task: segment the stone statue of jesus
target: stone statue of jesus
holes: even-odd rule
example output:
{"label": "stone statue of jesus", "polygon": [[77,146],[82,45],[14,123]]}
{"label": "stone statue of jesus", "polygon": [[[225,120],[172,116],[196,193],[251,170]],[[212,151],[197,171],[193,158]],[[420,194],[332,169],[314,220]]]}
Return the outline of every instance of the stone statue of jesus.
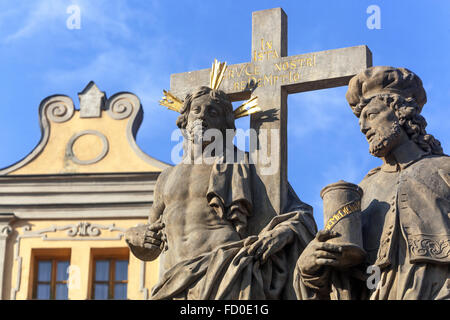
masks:
{"label": "stone statue of jesus", "polygon": [[[289,185],[288,203],[280,215],[267,216],[270,208],[265,212],[254,212],[254,194],[266,194],[266,189],[259,178],[255,168],[248,160],[248,155],[234,147],[229,149],[224,138],[222,152],[216,152],[206,156],[203,152],[211,142],[204,136],[208,129],[219,130],[226,138],[226,129],[235,130],[233,108],[230,100],[225,92],[207,87],[201,87],[186,96],[176,125],[184,132],[184,161],[163,171],[157,180],[153,205],[150,212],[148,224],[129,229],[126,234],[126,240],[133,254],[141,260],[149,261],[160,257],[162,270],[158,284],[152,290],[151,299],[296,299],[293,283],[293,271],[297,260],[304,247],[313,239],[317,230],[310,206],[300,201]],[[224,161],[230,153],[241,160],[231,163]],[[260,225],[263,220],[263,227],[255,232],[255,228],[250,226]]]}

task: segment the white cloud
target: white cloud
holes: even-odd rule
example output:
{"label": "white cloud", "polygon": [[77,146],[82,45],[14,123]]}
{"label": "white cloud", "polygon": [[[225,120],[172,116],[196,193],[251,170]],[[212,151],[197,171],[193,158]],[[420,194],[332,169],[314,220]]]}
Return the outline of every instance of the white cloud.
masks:
{"label": "white cloud", "polygon": [[[51,31],[53,35],[67,31],[66,21],[72,15],[66,11],[69,6],[75,5],[80,8],[81,24],[81,29],[90,24],[96,27],[92,31],[92,38],[95,38],[97,44],[103,41],[107,36],[120,37],[132,37],[132,30],[128,27],[127,22],[143,20],[144,21],[150,21],[156,17],[152,13],[152,8],[157,7],[154,1],[146,1],[145,6],[149,8],[144,12],[122,0],[113,1],[99,0],[94,1],[82,0],[71,1],[67,0],[33,0],[19,3],[20,9],[1,8],[3,13],[0,15],[3,22],[11,24],[17,27],[16,30],[10,30],[9,34],[3,36],[4,42],[9,43],[38,35],[44,37],[48,36],[48,31]],[[158,24],[149,24],[156,26]]]}
{"label": "white cloud", "polygon": [[[19,10],[15,11],[15,14],[11,14],[10,17],[18,19],[23,22],[20,28],[12,33],[6,36],[4,40],[7,44],[15,40],[28,37],[32,35],[37,31],[46,26],[62,13],[65,12],[65,6],[63,2],[56,0],[39,0],[41,1],[26,2],[26,7],[23,7]],[[25,19],[21,18],[19,16],[25,16]]]}

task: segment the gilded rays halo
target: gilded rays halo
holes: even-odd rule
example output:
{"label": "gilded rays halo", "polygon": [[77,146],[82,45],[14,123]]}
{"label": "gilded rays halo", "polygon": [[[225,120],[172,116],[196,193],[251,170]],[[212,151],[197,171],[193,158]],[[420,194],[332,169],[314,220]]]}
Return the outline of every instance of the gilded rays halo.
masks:
{"label": "gilded rays halo", "polygon": [[[215,58],[210,72],[210,83],[209,87],[214,90],[218,90],[221,84],[224,77],[227,66],[226,62],[220,62]],[[258,100],[257,96],[253,96],[233,111],[234,117],[235,119],[250,115],[261,111],[260,107],[258,105]],[[174,95],[169,91],[163,90],[163,96],[159,103],[159,104],[168,108],[169,109],[180,113],[183,106],[183,101]]]}
{"label": "gilded rays halo", "polygon": [[159,100],[160,105],[165,106],[169,109],[180,113],[183,106],[183,101],[178,98],[170,93],[169,91],[163,90],[164,95],[160,101]]}

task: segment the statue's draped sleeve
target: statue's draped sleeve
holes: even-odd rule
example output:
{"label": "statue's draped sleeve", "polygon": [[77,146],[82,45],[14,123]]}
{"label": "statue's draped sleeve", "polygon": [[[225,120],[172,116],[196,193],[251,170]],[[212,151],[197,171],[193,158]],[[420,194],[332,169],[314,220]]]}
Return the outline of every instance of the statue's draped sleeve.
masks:
{"label": "statue's draped sleeve", "polygon": [[251,215],[253,207],[251,187],[251,181],[249,165],[244,163],[232,163],[228,164],[222,163],[215,163],[212,168],[207,195],[207,200],[209,205],[220,218],[230,221],[242,238],[246,236],[247,218]]}
{"label": "statue's draped sleeve", "polygon": [[[256,172],[254,165],[244,162],[228,163],[217,162],[213,166],[206,196],[211,209],[212,214],[216,214],[232,223],[241,236],[242,240],[225,244],[192,259],[181,261],[166,272],[152,291],[152,299],[171,299],[175,298],[194,299],[296,299],[293,277],[294,269],[297,259],[304,248],[313,238],[317,230],[312,213],[312,207],[300,201],[289,184],[286,188],[288,192],[286,205],[280,214],[274,214],[266,204],[255,201],[257,195],[262,199],[267,193]],[[250,236],[264,237],[272,233],[279,234],[292,233],[291,240],[269,257],[267,261],[263,264],[251,254],[240,254],[248,249],[244,240]]]}

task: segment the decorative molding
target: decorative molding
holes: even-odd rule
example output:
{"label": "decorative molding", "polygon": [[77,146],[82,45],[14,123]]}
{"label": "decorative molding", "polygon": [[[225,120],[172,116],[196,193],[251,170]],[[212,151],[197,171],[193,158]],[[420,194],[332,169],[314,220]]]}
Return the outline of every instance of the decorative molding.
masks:
{"label": "decorative molding", "polygon": [[447,235],[440,238],[435,235],[433,240],[432,236],[427,236],[423,235],[414,237],[410,236],[408,242],[412,256],[423,257],[427,257],[433,259],[442,260],[440,259],[447,260],[450,256],[450,240]]}
{"label": "decorative molding", "polygon": [[147,220],[149,210],[154,199],[154,188],[160,172],[140,172],[136,173],[111,173],[51,175],[36,175],[0,176],[0,212],[13,212],[18,219],[61,220],[74,219],[81,221],[101,218],[116,219],[125,218],[129,219],[134,218]]}
{"label": "decorative molding", "polygon": [[27,164],[34,160],[37,156],[41,154],[48,142],[50,134],[50,120],[57,123],[61,123],[69,120],[73,116],[74,110],[74,105],[72,100],[70,97],[63,95],[53,95],[42,100],[39,107],[39,111],[41,134],[41,138],[38,144],[32,152],[22,159],[10,166],[0,170],[0,176],[6,175],[23,167]]}
{"label": "decorative molding", "polygon": [[95,237],[100,235],[101,233],[100,228],[96,225],[92,225],[88,222],[80,222],[74,227],[68,230],[67,235],[71,237],[74,237],[78,235],[82,237],[88,236],[92,236]]}
{"label": "decorative molding", "polygon": [[74,105],[72,99],[66,96],[55,96],[50,99],[44,106],[44,115],[46,115],[48,119],[54,122],[58,123],[62,123],[70,120],[74,113]]}
{"label": "decorative molding", "polygon": [[46,212],[42,213],[42,208],[35,208],[25,211],[17,212],[17,218],[25,220],[29,219],[52,220],[59,220],[76,219],[80,220],[95,219],[140,219],[147,220],[150,206],[151,208],[151,203],[142,207],[130,206],[124,207],[119,210],[116,208],[107,207],[89,208],[81,208],[75,207],[69,209],[65,208],[58,211],[53,209],[55,212]]}
{"label": "decorative molding", "polygon": [[[21,238],[41,237],[42,240],[50,241],[79,240],[121,240],[125,233],[126,229],[122,228],[115,227],[115,224],[106,225],[92,224],[88,222],[81,222],[77,224],[70,224],[62,226],[57,226],[53,225],[47,228],[42,229],[34,231],[29,230],[25,229],[25,231],[22,235]],[[120,232],[116,237],[110,238],[98,238],[101,234],[101,230],[107,230],[111,232],[118,231]],[[52,233],[67,230],[67,237],[63,238],[49,238],[46,233]],[[80,238],[74,238],[78,236]]]}
{"label": "decorative molding", "polygon": [[[17,269],[16,286],[11,289],[11,299],[16,300],[17,293],[20,289],[22,270],[22,258],[20,255],[20,240],[26,238],[40,238],[47,241],[62,241],[67,240],[71,241],[78,240],[96,240],[100,241],[117,240],[121,240],[125,233],[126,229],[124,228],[116,227],[115,224],[106,225],[92,224],[88,222],[79,222],[81,223],[58,226],[53,225],[47,228],[34,231],[31,231],[31,226],[29,225],[23,227],[23,233],[17,236],[15,243],[14,256],[14,260],[17,261]],[[68,229],[67,233],[68,237],[62,238],[48,238],[46,234],[59,231],[64,231]],[[119,232],[117,236],[112,238],[100,237],[101,233],[101,230],[107,230],[113,232],[117,231]]]}
{"label": "decorative molding", "polygon": [[148,288],[145,287],[146,266],[146,262],[144,261],[140,261],[140,277],[139,281],[140,283],[139,287],[140,291],[143,295],[143,300],[148,300],[148,295],[149,291]]}
{"label": "decorative molding", "polygon": [[[109,150],[109,145],[108,140],[105,135],[98,131],[94,130],[85,130],[80,132],[79,132],[72,136],[69,141],[66,148],[66,156],[75,163],[81,165],[87,165],[97,163],[105,157]],[[80,160],[75,154],[73,150],[74,143],[81,137],[85,135],[92,135],[96,136],[100,138],[103,144],[102,150],[99,155],[92,159],[88,160]]]}
{"label": "decorative molding", "polygon": [[[134,94],[127,92],[119,92],[109,98],[106,105],[108,114],[114,119],[123,119],[129,117],[130,119],[128,122],[126,135],[130,146],[137,155],[144,161],[161,170],[171,167],[171,165],[151,157],[142,151],[136,143],[136,136],[143,119],[143,110],[139,98]],[[129,115],[125,116],[128,112],[132,112]]]}
{"label": "decorative molding", "polygon": [[101,116],[101,111],[104,106],[104,101],[106,96],[105,92],[100,91],[94,81],[90,81],[88,84],[78,95],[80,103],[80,118],[96,118]]}
{"label": "decorative molding", "polygon": [[0,234],[0,236],[3,236],[7,238],[11,233],[12,231],[12,227],[10,225],[6,225],[6,226],[1,227]]}
{"label": "decorative molding", "polygon": [[[102,110],[104,105],[110,117],[117,120],[120,120],[129,118],[126,131],[127,139],[132,150],[145,162],[161,170],[164,170],[172,165],[158,160],[144,153],[137,145],[135,139],[139,128],[143,119],[143,109],[139,99],[136,95],[126,92],[119,92],[105,102],[105,97],[101,98],[100,106]],[[0,176],[9,174],[23,167],[35,159],[41,154],[48,142],[50,134],[50,126],[51,122],[60,123],[65,122],[71,119],[75,112],[74,104],[70,97],[63,95],[53,95],[42,100],[39,109],[41,133],[41,138],[38,144],[31,153],[24,158],[6,168],[0,169]],[[95,112],[82,107],[86,112],[85,116],[80,113],[80,117],[87,117],[93,117]],[[93,89],[96,84],[91,81],[83,91],[81,95]],[[98,91],[102,94],[105,92]]]}
{"label": "decorative molding", "polygon": [[16,219],[15,215],[11,213],[0,213],[0,300],[4,299],[3,298],[3,284],[5,268],[6,250],[8,238],[12,231],[13,230],[10,224]]}
{"label": "decorative molding", "polygon": [[112,97],[112,98],[108,100],[108,106],[107,111],[110,117],[116,120],[120,120],[128,118],[132,114],[134,110],[140,107],[140,103],[138,104],[135,102],[137,97],[131,94],[119,94],[121,95],[116,95]]}
{"label": "decorative molding", "polygon": [[[11,288],[11,297],[10,295],[11,300],[16,300],[17,293],[20,289],[21,282],[22,264],[22,258],[19,253],[20,251],[20,241],[22,237],[23,236],[19,234],[16,239],[14,246],[14,260],[17,261],[17,270],[16,283],[15,287]],[[23,227],[24,232],[30,231],[31,229],[31,225],[27,225]]]}

